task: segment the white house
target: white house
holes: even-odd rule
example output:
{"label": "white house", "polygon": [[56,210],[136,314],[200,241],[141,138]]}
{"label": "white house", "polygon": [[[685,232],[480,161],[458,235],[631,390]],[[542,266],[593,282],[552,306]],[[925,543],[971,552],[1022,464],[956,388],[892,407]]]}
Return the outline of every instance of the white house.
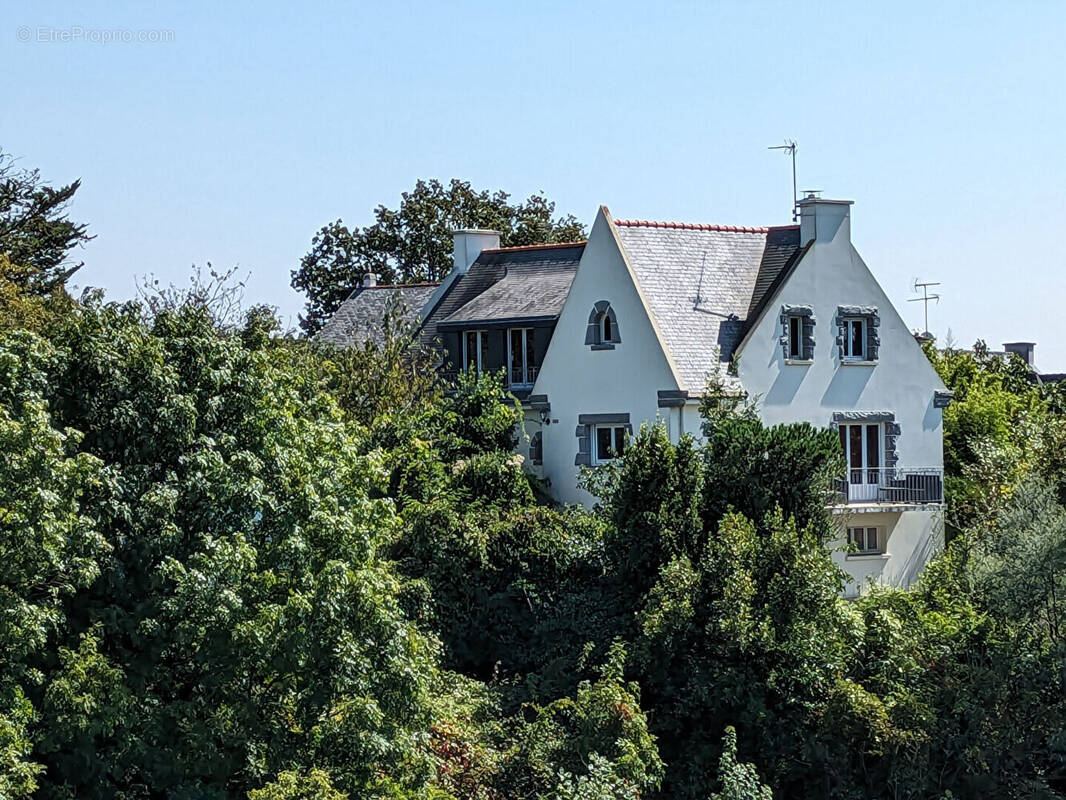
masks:
{"label": "white house", "polygon": [[672,439],[700,433],[699,402],[711,376],[718,376],[732,390],[758,399],[759,413],[767,424],[802,421],[838,429],[849,468],[832,511],[840,526],[841,542],[852,541],[859,551],[834,555],[855,581],[852,593],[871,580],[904,586],[910,584],[943,540],[942,497],[942,409],[951,398],[912,335],[850,241],[850,202],[810,197],[801,200],[799,226],[744,227],[614,220],[605,206],[600,208],[586,243],[507,249],[488,231],[457,231],[455,271],[422,307],[426,335],[444,343],[446,369],[502,369],[526,409],[524,451],[531,466],[560,502],[590,504],[596,500],[578,486],[579,471],[611,457],[642,423],[664,422]]}

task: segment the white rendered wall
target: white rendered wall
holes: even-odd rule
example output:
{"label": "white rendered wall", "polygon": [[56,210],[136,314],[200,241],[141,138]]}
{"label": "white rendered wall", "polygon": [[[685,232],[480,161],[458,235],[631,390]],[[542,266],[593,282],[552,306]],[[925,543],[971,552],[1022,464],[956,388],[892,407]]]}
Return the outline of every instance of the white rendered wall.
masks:
{"label": "white rendered wall", "polygon": [[[846,219],[832,240],[815,242],[767,309],[739,352],[738,374],[745,389],[758,399],[761,419],[768,425],[805,420],[820,428],[830,425],[834,411],[892,412],[901,431],[896,443],[899,467],[943,467],[942,410],[934,407],[934,393],[945,388],[900,316],[850,242],[850,225]],[[935,549],[943,545],[943,516],[938,509],[876,515],[854,514],[855,524],[885,525],[890,533],[885,557],[848,557],[838,552],[838,562],[860,585],[872,577],[893,585],[910,585]],[[880,319],[880,348],[876,366],[841,365],[835,319],[839,305],[876,306]],[[780,317],[783,305],[811,305],[816,319],[814,360],[810,365],[787,365],[780,340],[783,334]],[[860,522],[877,516],[881,522]]]}
{"label": "white rendered wall", "polygon": [[[738,374],[746,391],[758,399],[761,417],[767,425],[805,420],[819,427],[828,427],[835,411],[891,411],[902,430],[897,441],[898,467],[942,467],[942,410],[934,407],[934,393],[945,388],[912,335],[856,251],[846,240],[815,244],[798,265],[739,352]],[[842,365],[838,351],[835,319],[838,305],[876,305],[880,318],[880,351],[876,366]],[[782,305],[811,305],[816,319],[814,360],[810,365],[787,365],[779,339],[782,335],[780,316]]]}
{"label": "white rendered wall", "polygon": [[[833,515],[832,519],[839,524],[840,538],[833,545],[833,561],[852,577],[852,583],[845,588],[845,596],[853,597],[865,590],[871,581],[906,588],[913,584],[930,558],[943,547],[943,519],[941,510],[930,508],[896,513],[849,513]],[[843,550],[847,527],[879,527],[879,533],[883,538],[884,555],[849,555]]]}
{"label": "white rendered wall", "polygon": [[[577,487],[579,467],[574,464],[579,442],[575,434],[580,414],[629,414],[635,434],[644,420],[653,423],[660,417],[657,391],[678,389],[678,385],[621,251],[605,209],[599,211],[532,393],[548,395],[551,423],[542,427],[544,464],[541,473],[551,484],[551,492],[560,502],[592,505],[597,499]],[[594,351],[584,342],[590,312],[598,300],[608,300],[615,313],[621,341],[611,350]],[[664,420],[672,412],[676,418],[676,409],[661,409]],[[531,434],[536,428],[529,423],[526,431]]]}

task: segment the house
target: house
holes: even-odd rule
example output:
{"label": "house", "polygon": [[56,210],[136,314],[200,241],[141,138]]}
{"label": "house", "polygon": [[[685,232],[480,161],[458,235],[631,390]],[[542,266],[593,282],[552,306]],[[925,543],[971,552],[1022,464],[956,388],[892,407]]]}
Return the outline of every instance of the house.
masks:
{"label": "house", "polygon": [[503,370],[526,412],[522,448],[529,465],[561,502],[590,505],[596,500],[579,486],[579,471],[613,458],[640,424],[662,422],[672,439],[700,433],[699,402],[712,376],[728,390],[757,398],[761,417],[768,424],[804,421],[838,429],[848,466],[831,506],[842,540],[855,546],[834,556],[855,581],[853,592],[869,581],[908,586],[943,540],[942,411],[951,398],[913,336],[850,241],[851,202],[808,196],[799,202],[799,225],[745,227],[614,219],[605,206],[599,210],[586,243],[502,249],[491,231],[458,231],[455,236],[455,268],[422,307],[423,335],[442,343],[444,370]]}
{"label": "house", "polygon": [[385,340],[385,322],[391,310],[394,314],[396,322],[405,326],[420,326],[422,310],[440,284],[432,283],[397,285],[379,285],[377,275],[368,273],[316,335],[316,341],[342,346],[359,346],[368,341],[380,346]]}

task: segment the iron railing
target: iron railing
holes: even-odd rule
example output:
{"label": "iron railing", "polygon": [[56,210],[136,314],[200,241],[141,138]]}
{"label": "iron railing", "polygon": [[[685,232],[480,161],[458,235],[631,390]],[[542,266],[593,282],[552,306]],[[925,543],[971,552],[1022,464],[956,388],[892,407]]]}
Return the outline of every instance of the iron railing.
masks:
{"label": "iron railing", "polygon": [[510,386],[531,386],[535,383],[538,372],[538,367],[531,366],[524,369],[520,366],[510,369]]}
{"label": "iron railing", "polygon": [[887,468],[867,468],[849,469],[847,475],[837,481],[836,488],[844,503],[874,502],[892,504],[926,504],[943,502],[943,469],[939,467],[897,467]]}

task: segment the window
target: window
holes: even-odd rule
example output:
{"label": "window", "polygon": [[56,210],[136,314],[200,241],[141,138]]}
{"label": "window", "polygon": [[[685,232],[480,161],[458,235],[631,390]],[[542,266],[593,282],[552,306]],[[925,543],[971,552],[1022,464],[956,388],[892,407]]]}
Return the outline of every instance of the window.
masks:
{"label": "window", "polygon": [[511,386],[526,386],[531,385],[536,381],[537,369],[534,362],[534,334],[532,328],[508,329],[508,375]]}
{"label": "window", "polygon": [[867,360],[867,320],[863,318],[845,318],[844,323],[845,330],[843,356],[844,360]]}
{"label": "window", "polygon": [[808,362],[814,359],[816,320],[811,306],[786,304],[782,306],[780,317],[781,327],[780,342],[784,359],[788,362]]}
{"label": "window", "polygon": [[849,527],[847,530],[849,544],[854,544],[860,554],[878,554],[882,552],[882,543],[878,528],[874,527]]}
{"label": "window", "polygon": [[595,303],[589,315],[585,343],[595,350],[609,350],[621,342],[617,318],[608,301],[600,300]]}
{"label": "window", "polygon": [[535,465],[539,465],[543,464],[543,441],[542,432],[539,431],[534,433],[530,440],[529,455],[530,453],[530,461]]}
{"label": "window", "polygon": [[881,428],[880,423],[840,424],[839,431],[849,469],[849,483],[853,485],[868,484],[878,484],[881,479],[881,463],[880,450]]}
{"label": "window", "polygon": [[803,324],[802,319],[798,316],[794,315],[789,317],[788,322],[788,357],[791,359],[802,359],[803,355],[803,349],[802,336]]}
{"label": "window", "polygon": [[611,318],[605,311],[600,314],[600,342],[612,342]]}
{"label": "window", "polygon": [[877,362],[881,342],[879,333],[880,319],[877,308],[873,306],[838,306],[835,322],[838,330],[837,340],[841,362]]}
{"label": "window", "polygon": [[595,427],[595,435],[594,440],[595,446],[594,459],[593,463],[605,463],[615,458],[625,450],[627,431],[626,426],[614,426],[604,425]]}
{"label": "window", "polygon": [[483,356],[487,348],[487,331],[464,331],[463,336],[463,365],[464,371],[480,374],[483,370]]}

